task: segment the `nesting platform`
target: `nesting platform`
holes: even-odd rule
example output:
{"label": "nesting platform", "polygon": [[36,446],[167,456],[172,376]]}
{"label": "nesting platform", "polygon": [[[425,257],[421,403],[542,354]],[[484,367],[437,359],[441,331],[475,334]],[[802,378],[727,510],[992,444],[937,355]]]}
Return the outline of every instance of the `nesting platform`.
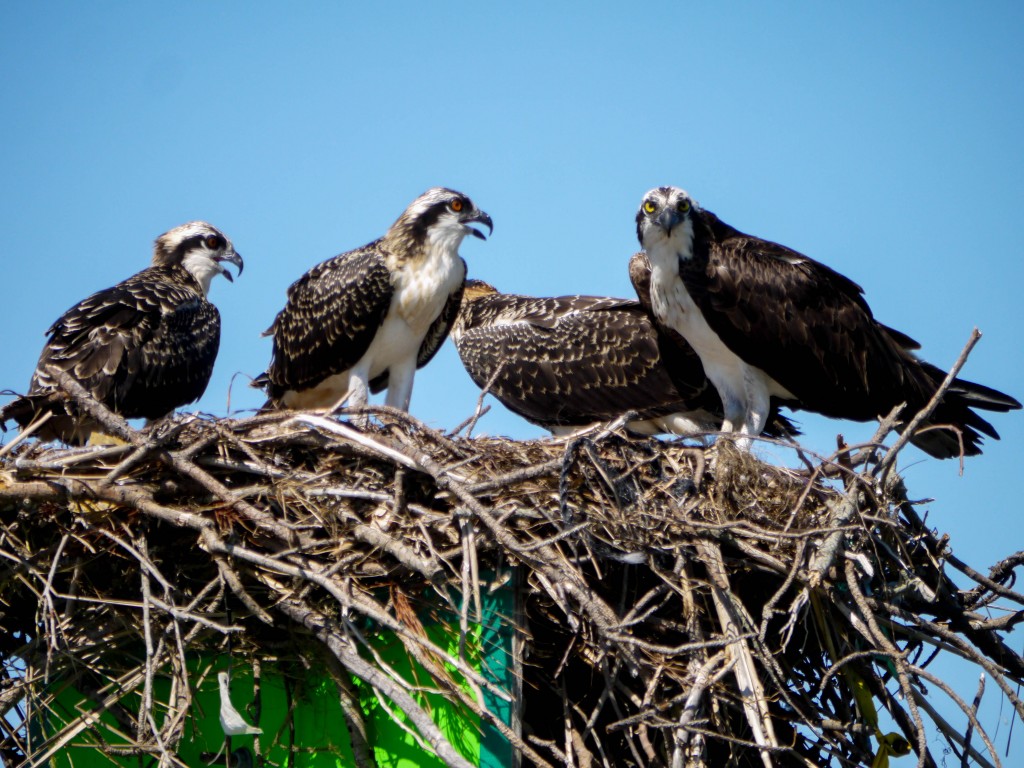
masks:
{"label": "nesting platform", "polygon": [[765,464],[722,439],[713,447],[626,436],[614,427],[567,440],[518,441],[443,434],[391,409],[375,409],[364,427],[309,414],[264,414],[241,420],[179,417],[142,433],[112,419],[125,445],[66,450],[24,441],[0,455],[0,756],[7,765],[196,765],[223,746],[215,673],[230,668],[234,704],[263,734],[234,738],[218,759],[272,765],[847,766],[914,751],[919,765],[934,765],[934,733],[981,765],[999,763],[982,723],[955,728],[934,707],[937,690],[962,704],[967,720],[974,718],[970,693],[954,691],[929,669],[937,656],[956,656],[985,673],[1016,718],[1024,719],[1024,660],[1003,639],[1023,615],[1024,596],[1012,587],[1021,552],[979,573],[951,555],[948,538],[925,526],[894,471],[894,452],[874,444],[846,450],[793,471]]}

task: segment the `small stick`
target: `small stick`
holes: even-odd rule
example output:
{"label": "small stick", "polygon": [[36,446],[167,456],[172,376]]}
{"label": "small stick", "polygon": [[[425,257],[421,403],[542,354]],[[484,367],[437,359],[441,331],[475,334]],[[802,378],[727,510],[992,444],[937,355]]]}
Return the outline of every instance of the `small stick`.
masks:
{"label": "small stick", "polygon": [[[952,367],[926,406],[914,416],[901,432],[900,436],[872,472],[880,484],[884,485],[889,471],[894,463],[899,452],[912,438],[920,425],[929,418],[955,380],[957,375],[965,364],[972,349],[981,338],[981,334],[978,329],[974,328],[969,339]],[[963,451],[961,447],[960,468],[960,473],[963,473]]]}
{"label": "small stick", "polygon": [[6,446],[0,447],[0,457],[2,457],[11,451],[14,447],[40,429],[45,423],[51,419],[54,415],[52,411],[46,411],[39,419],[34,421],[26,428],[20,431],[18,435],[9,443]]}

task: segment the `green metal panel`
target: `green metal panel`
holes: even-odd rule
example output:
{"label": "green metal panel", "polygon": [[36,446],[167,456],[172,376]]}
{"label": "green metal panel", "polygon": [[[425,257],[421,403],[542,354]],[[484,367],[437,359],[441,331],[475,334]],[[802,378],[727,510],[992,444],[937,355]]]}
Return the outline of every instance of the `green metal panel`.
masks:
{"label": "green metal panel", "polygon": [[[295,665],[262,664],[259,694],[259,722],[263,735],[231,738],[231,750],[245,745],[252,749],[258,737],[260,754],[273,765],[301,768],[330,768],[353,765],[349,736],[334,683],[324,672],[308,672]],[[471,625],[465,654],[475,669],[504,691],[515,691],[512,651],[515,599],[514,588],[510,585],[484,596],[484,622]],[[511,745],[495,727],[481,724],[480,718],[436,694],[415,694],[419,704],[426,707],[446,737],[472,764],[492,768],[502,768],[513,764]],[[391,702],[380,701],[373,690],[361,681],[353,680],[379,768],[431,768],[444,765],[394,720],[404,716]],[[192,660],[191,673],[204,679],[194,697],[191,716],[177,754],[188,766],[201,766],[200,754],[220,751],[224,741],[219,720],[219,693],[215,674],[232,661],[225,657]],[[107,757],[98,749],[95,733],[85,729],[50,761],[54,768],[140,768],[157,763],[155,758]],[[432,688],[427,672],[410,658],[399,640],[393,634],[368,630],[368,637],[379,657],[410,683]],[[35,721],[35,731],[53,734],[94,706],[71,687],[65,687],[59,694],[53,712]],[[454,656],[458,642],[458,617],[448,612],[420,616],[430,640]],[[232,671],[232,703],[252,723],[253,683],[250,670],[236,666]],[[95,727],[108,745],[129,744],[130,740],[107,711]],[[484,691],[485,705],[507,724],[512,724],[514,705]],[[154,701],[166,701],[170,690],[169,678],[154,678]],[[121,700],[129,708],[137,707],[141,699],[141,687]],[[453,669],[447,670],[465,691],[469,689]]]}

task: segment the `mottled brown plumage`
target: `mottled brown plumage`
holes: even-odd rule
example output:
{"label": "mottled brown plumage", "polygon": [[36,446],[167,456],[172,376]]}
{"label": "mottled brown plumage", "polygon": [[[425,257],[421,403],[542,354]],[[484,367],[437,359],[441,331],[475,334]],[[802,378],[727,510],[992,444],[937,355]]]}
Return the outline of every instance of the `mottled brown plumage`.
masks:
{"label": "mottled brown plumage", "polygon": [[[929,402],[946,374],[913,355],[918,346],[911,338],[876,321],[857,284],[819,262],[784,246],[739,232],[696,204],[683,190],[664,186],[646,194],[636,218],[638,236],[656,270],[648,298],[641,296],[660,325],[675,329],[693,345],[726,405],[726,421],[745,434],[757,433],[757,418],[750,415],[769,394],[790,407],[810,410],[832,417],[864,421],[885,415],[902,402],[907,404],[903,416],[909,418]],[[998,437],[994,428],[971,409],[1006,411],[1021,407],[1016,399],[987,387],[958,378],[925,426],[950,425],[955,428],[921,431],[911,439],[919,448],[938,458],[960,456],[960,433],[965,455],[980,454],[981,434]]]}
{"label": "mottled brown plumage", "polygon": [[93,294],[64,313],[47,331],[47,340],[26,394],[0,410],[0,423],[12,418],[24,427],[46,411],[53,414],[37,434],[44,439],[60,439],[70,443],[81,443],[97,427],[60,393],[48,369],[53,367],[74,377],[94,398],[125,418],[158,419],[177,407],[198,400],[209,382],[219,345],[220,319],[217,308],[206,299],[206,289],[214,273],[231,277],[219,263],[227,261],[242,267],[242,261],[227,238],[205,222],[191,222],[159,236],[154,247],[153,265],[114,286]]}
{"label": "mottled brown plumage", "polygon": [[288,390],[305,390],[321,382],[325,377],[351,368],[364,354],[390,306],[393,290],[378,240],[359,249],[342,254],[317,265],[288,288],[286,305],[265,334],[273,336],[273,358],[267,373],[268,393],[273,400],[279,398]]}
{"label": "mottled brown plumage", "polygon": [[489,216],[478,209],[467,196],[449,189],[433,187],[414,201],[382,238],[316,265],[288,288],[286,304],[266,333],[273,336],[272,359],[266,373],[257,378],[254,385],[266,388],[271,406],[320,409],[333,407],[346,395],[349,405],[364,405],[368,391],[377,392],[388,387],[388,404],[407,409],[415,370],[429,362],[442,344],[458,309],[467,266],[456,252],[465,234],[483,237],[470,223],[492,224]]}
{"label": "mottled brown plumage", "polygon": [[[566,432],[633,412],[630,428],[646,434],[665,432],[685,434],[716,429],[722,415],[718,396],[706,380],[698,356],[680,339],[660,336],[640,304],[631,300],[580,295],[544,298],[500,293],[482,281],[468,280],[452,336],[466,370],[477,385],[486,388],[510,410],[553,432]],[[793,433],[792,425],[772,421],[781,432]]]}

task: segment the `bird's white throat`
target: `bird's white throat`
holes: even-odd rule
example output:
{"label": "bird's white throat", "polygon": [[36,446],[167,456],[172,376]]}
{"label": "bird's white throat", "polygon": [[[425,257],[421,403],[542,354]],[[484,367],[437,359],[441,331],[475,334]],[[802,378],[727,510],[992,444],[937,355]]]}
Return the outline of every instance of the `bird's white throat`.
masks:
{"label": "bird's white throat", "polygon": [[187,271],[199,282],[204,296],[208,294],[213,277],[223,273],[223,269],[219,263],[204,253],[194,251],[187,254],[182,261],[183,268]]}
{"label": "bird's white throat", "polygon": [[449,258],[454,259],[457,255],[457,251],[468,232],[468,227],[452,215],[444,215],[429,230],[427,234],[427,252],[437,249],[448,254]]}
{"label": "bird's white throat", "polygon": [[653,267],[656,263],[665,269],[672,269],[677,265],[679,260],[690,260],[693,256],[694,231],[692,220],[686,219],[673,228],[669,234],[659,227],[651,227],[644,237],[643,246]]}

